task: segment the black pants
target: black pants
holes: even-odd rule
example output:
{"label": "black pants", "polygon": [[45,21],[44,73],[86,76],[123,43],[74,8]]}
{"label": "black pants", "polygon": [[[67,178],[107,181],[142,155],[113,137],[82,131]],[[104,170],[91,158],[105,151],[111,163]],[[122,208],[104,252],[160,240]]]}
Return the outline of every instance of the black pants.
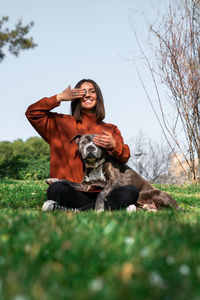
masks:
{"label": "black pants", "polygon": [[[99,193],[90,193],[82,192],[78,191],[71,187],[65,182],[55,182],[48,187],[47,194],[47,200],[53,200],[59,203],[59,204],[68,208],[77,208],[83,211],[83,210],[94,209],[95,205],[96,198]],[[131,185],[121,187],[117,188],[110,193],[107,197],[107,201],[105,203],[105,208],[109,210],[116,210],[120,209],[125,208],[132,204],[136,204],[139,196],[139,192],[137,188]]]}

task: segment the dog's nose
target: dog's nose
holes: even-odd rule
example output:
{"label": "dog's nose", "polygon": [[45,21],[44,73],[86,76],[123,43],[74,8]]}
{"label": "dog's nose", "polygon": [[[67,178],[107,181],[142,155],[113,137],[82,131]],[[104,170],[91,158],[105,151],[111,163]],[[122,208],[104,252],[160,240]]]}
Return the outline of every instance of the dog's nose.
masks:
{"label": "dog's nose", "polygon": [[92,145],[91,145],[87,147],[87,151],[91,152],[95,151],[95,147]]}

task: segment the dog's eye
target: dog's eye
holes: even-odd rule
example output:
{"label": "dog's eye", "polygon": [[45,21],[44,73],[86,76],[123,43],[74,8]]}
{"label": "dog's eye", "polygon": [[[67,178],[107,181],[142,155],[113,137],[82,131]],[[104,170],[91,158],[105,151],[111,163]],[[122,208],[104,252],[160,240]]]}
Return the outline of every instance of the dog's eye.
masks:
{"label": "dog's eye", "polygon": [[87,142],[89,142],[93,141],[93,138],[89,137],[87,138]]}

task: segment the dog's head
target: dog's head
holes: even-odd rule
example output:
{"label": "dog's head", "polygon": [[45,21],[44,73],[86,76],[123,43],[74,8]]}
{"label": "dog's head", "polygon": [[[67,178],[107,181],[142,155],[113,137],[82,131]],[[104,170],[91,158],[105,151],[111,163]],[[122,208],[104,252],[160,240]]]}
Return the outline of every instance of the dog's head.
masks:
{"label": "dog's head", "polygon": [[72,138],[71,142],[75,141],[78,146],[81,156],[84,161],[85,162],[91,164],[95,164],[95,163],[103,158],[105,154],[105,150],[102,148],[96,145],[95,144],[93,141],[95,134],[87,134],[83,135],[78,135]]}

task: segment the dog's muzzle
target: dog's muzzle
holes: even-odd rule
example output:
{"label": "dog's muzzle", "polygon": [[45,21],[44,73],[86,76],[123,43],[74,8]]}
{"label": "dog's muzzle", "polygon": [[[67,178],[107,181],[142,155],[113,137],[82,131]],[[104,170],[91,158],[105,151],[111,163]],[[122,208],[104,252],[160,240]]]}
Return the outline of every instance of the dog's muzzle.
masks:
{"label": "dog's muzzle", "polygon": [[86,148],[86,152],[90,154],[96,153],[94,152],[97,150],[96,147],[92,146],[94,145],[90,145]]}
{"label": "dog's muzzle", "polygon": [[91,145],[90,145],[86,147],[86,158],[97,158],[98,154],[97,148],[95,146]]}
{"label": "dog's muzzle", "polygon": [[90,144],[88,144],[83,150],[83,158],[85,159],[94,158],[99,159],[101,155],[101,150],[92,143]]}

